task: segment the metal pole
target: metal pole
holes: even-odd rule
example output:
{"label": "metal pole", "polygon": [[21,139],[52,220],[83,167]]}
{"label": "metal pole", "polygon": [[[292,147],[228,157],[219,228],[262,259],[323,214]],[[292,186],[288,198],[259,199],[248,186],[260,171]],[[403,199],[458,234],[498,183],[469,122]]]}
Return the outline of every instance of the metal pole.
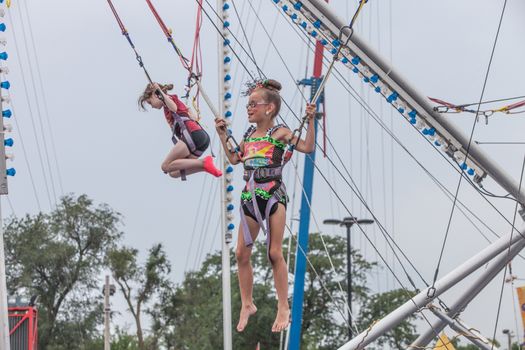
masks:
{"label": "metal pole", "polygon": [[105,278],[104,295],[104,323],[105,327],[104,332],[104,350],[110,350],[110,303],[109,305],[110,290],[109,277],[107,274]]}
{"label": "metal pole", "polygon": [[[10,350],[9,324],[8,315],[8,308],[7,293],[6,276],[5,263],[3,231],[1,211],[0,207],[0,273],[0,344],[2,345],[1,349]],[[1,108],[1,102],[0,104],[0,110]]]}
{"label": "metal pole", "polygon": [[[310,208],[309,203],[311,203],[313,186],[314,169],[314,165],[316,153],[315,148],[314,151],[305,157],[304,171],[303,176],[303,191],[301,200],[300,219],[297,248],[295,257],[294,288],[292,307],[291,313],[292,317],[292,323],[290,327],[290,331],[289,350],[300,350],[304,294],[304,284],[306,268],[306,255],[308,252],[308,245],[310,214]],[[307,81],[311,86],[311,96],[315,95],[317,86],[314,86],[321,80],[322,68],[322,60],[323,46],[317,41],[314,63],[314,72],[313,77]],[[318,123],[317,118],[314,118],[316,137],[317,140],[317,131]],[[321,102],[319,98],[316,103],[318,112]]]}
{"label": "metal pole", "polygon": [[449,316],[433,306],[431,306],[430,309],[438,318],[450,326],[454,330],[458,333],[464,336],[471,342],[479,348],[486,350],[498,350],[498,347],[496,346],[486,338],[481,335],[471,328],[467,327],[463,324],[457,320],[449,317]]}
{"label": "metal pole", "polygon": [[[232,350],[232,326],[231,293],[230,258],[230,244],[232,237],[232,230],[234,229],[233,218],[232,192],[234,187],[231,185],[232,179],[232,167],[228,162],[223,149],[220,150],[220,162],[223,172],[222,182],[223,188],[221,192],[221,225],[222,269],[222,290],[223,312],[223,346],[224,350]],[[226,12],[229,8],[225,0],[217,0],[218,24],[219,28],[223,28],[222,36],[218,34],[218,58],[219,104],[220,115],[225,115],[226,111],[229,111],[231,96],[229,81],[232,77],[229,77],[230,64],[231,60],[229,47],[225,42],[229,36],[229,32],[224,24],[227,20],[227,16]],[[217,113],[209,101],[208,96],[204,92],[203,96],[215,115]],[[232,113],[228,113],[226,120],[228,128],[231,123],[230,117]]]}
{"label": "metal pole", "polygon": [[511,233],[506,234],[455,269],[440,279],[435,284],[435,290],[431,298],[428,296],[429,288],[426,288],[404,304],[367,329],[349,342],[338,349],[343,350],[347,350],[362,349],[382,335],[394,328],[405,319],[445,292],[480,267],[508,248],[509,244],[513,244],[524,239],[523,236],[525,229],[521,229],[519,234],[513,233],[511,238]]}
{"label": "metal pole", "polygon": [[[492,261],[488,267],[460,296],[454,303],[450,305],[447,315],[453,318],[466,308],[470,301],[474,299],[499,273],[525,246],[525,240],[521,240],[512,245],[510,251],[503,251],[497,258]],[[418,338],[407,348],[410,349],[420,349],[427,346],[435,337],[437,332],[438,333],[445,328],[446,323],[441,320],[433,321],[431,328],[420,334]]]}
{"label": "metal pole", "polygon": [[346,225],[347,233],[347,282],[348,286],[347,288],[349,313],[348,311],[348,318],[349,322],[348,327],[349,340],[351,340],[353,336],[352,327],[352,289],[351,268],[352,264],[351,251],[351,235],[350,233],[352,224]]}

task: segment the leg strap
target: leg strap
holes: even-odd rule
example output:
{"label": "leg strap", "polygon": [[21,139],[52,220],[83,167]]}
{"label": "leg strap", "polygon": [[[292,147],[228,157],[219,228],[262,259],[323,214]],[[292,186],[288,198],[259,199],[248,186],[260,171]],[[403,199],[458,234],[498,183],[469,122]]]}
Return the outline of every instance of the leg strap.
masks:
{"label": "leg strap", "polygon": [[[285,192],[284,184],[281,183],[281,187],[276,190],[267,202],[263,219],[257,201],[254,184],[255,184],[253,172],[249,180],[249,186],[251,193],[251,201],[243,203],[249,211],[255,218],[266,236],[267,257],[271,261],[269,252],[271,240],[270,223],[270,215],[272,207],[280,201],[280,193]],[[243,209],[243,205],[241,202],[240,210],[242,227],[243,227],[243,234],[246,247],[253,246],[253,242],[245,214]]]}

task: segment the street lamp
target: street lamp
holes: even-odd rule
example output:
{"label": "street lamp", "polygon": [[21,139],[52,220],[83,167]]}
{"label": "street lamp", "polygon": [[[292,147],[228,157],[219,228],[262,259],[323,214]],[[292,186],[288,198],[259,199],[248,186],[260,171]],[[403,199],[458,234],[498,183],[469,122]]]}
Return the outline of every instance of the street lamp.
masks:
{"label": "street lamp", "polygon": [[351,301],[352,292],[351,271],[351,243],[350,228],[355,224],[362,225],[369,224],[373,224],[375,220],[367,219],[358,219],[355,217],[346,217],[342,220],[334,219],[327,219],[322,222],[325,224],[337,225],[346,227],[347,239],[347,295],[349,311],[348,319],[349,321],[349,340],[352,339],[352,318],[351,314],[352,310]]}
{"label": "street lamp", "polygon": [[507,335],[508,341],[508,350],[512,350],[512,343],[511,339],[513,336],[514,335],[513,332],[508,329],[504,329],[503,328],[502,333]]}

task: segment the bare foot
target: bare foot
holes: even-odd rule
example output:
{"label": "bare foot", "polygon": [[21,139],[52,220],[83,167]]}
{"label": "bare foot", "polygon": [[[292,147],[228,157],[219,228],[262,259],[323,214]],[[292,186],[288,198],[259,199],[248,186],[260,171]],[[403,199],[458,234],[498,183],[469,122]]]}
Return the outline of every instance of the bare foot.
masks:
{"label": "bare foot", "polygon": [[278,309],[275,321],[272,327],[272,332],[276,332],[277,333],[282,331],[287,328],[290,322],[290,311],[289,307],[283,308],[285,307],[283,307],[278,308]]}
{"label": "bare foot", "polygon": [[252,303],[252,304],[246,306],[242,306],[241,308],[238,325],[237,326],[237,330],[238,332],[242,332],[245,328],[248,322],[249,317],[256,313],[258,311],[257,310],[256,306]]}

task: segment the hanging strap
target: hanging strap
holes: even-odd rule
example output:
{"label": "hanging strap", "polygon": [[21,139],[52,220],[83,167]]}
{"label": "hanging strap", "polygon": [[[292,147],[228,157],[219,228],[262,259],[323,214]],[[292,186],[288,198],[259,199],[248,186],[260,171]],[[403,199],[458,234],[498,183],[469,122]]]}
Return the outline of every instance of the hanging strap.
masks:
{"label": "hanging strap", "polygon": [[150,9],[157,21],[162,30],[179,57],[184,68],[188,70],[191,75],[191,68],[189,65],[189,59],[185,58],[181,51],[177,46],[174,41],[171,32],[171,30],[167,28],[167,27],[158,13],[150,0],[146,0],[147,3]]}
{"label": "hanging strap", "polygon": [[111,0],[107,0],[110,7],[124,36],[125,36],[128,42],[132,48],[136,56],[136,60],[138,61],[139,65],[143,70],[147,78],[150,83],[154,83],[153,82],[145,66],[141,57],[138,53],[131,39],[129,34],[125,28]]}

